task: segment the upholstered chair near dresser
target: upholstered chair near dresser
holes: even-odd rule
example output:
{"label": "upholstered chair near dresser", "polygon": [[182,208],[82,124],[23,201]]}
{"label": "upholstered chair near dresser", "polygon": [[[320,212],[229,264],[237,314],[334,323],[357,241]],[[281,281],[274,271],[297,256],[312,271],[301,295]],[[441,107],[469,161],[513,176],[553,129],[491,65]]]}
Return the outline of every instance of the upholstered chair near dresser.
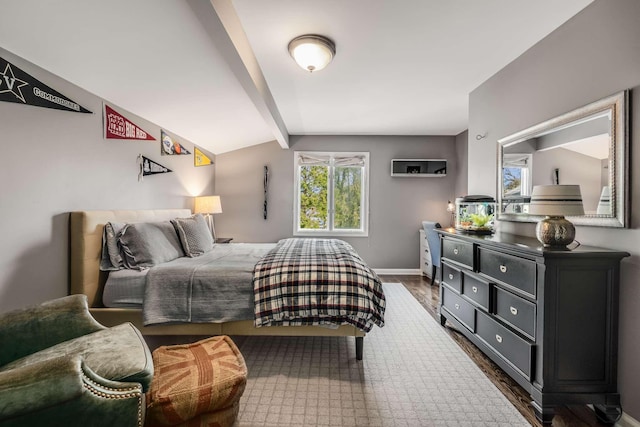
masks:
{"label": "upholstered chair near dresser", "polygon": [[433,283],[435,283],[437,277],[436,273],[438,268],[440,268],[440,238],[438,234],[435,230],[441,228],[440,223],[429,221],[422,221],[423,229],[420,233],[421,245],[421,252],[420,256],[421,262],[421,270],[426,276],[430,277]]}
{"label": "upholstered chair near dresser", "polygon": [[95,321],[88,311],[87,298],[83,295],[73,295],[34,306],[0,314],[0,426],[98,426],[143,427],[145,412],[145,395],[153,376],[153,364],[150,352],[139,331],[128,322],[108,329]]}

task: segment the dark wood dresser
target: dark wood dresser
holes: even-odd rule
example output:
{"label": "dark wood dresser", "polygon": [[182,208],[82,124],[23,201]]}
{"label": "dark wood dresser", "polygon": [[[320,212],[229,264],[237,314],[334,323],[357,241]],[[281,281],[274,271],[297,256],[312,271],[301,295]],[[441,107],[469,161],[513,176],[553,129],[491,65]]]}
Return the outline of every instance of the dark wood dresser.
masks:
{"label": "dark wood dresser", "polygon": [[452,229],[438,230],[441,235],[441,278],[439,315],[442,326],[449,321],[496,363],[531,395],[536,416],[544,423],[551,423],[556,406],[568,404],[593,404],[597,415],[602,421],[611,423],[621,415],[620,399],[617,389],[617,351],[620,259],[630,255],[626,252],[583,246],[570,250],[545,250],[536,239],[502,233],[481,236],[459,233]]}

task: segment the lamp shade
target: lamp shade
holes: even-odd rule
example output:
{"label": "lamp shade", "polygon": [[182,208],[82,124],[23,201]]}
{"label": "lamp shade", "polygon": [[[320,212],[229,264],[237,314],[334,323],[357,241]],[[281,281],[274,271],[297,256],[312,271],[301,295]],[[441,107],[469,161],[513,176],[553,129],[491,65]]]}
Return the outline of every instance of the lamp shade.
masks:
{"label": "lamp shade", "polygon": [[203,196],[195,197],[194,213],[209,214],[213,214],[222,213],[222,210],[220,196],[215,195],[213,196]]}
{"label": "lamp shade", "polygon": [[554,216],[575,216],[584,215],[584,212],[581,193],[579,185],[540,185],[533,188],[529,210],[529,214],[535,215]]}
{"label": "lamp shade", "polygon": [[334,42],[323,36],[310,34],[300,36],[295,38],[289,43],[288,48],[289,52],[292,57],[300,67],[310,72],[321,70],[327,66],[332,60],[336,52]]}

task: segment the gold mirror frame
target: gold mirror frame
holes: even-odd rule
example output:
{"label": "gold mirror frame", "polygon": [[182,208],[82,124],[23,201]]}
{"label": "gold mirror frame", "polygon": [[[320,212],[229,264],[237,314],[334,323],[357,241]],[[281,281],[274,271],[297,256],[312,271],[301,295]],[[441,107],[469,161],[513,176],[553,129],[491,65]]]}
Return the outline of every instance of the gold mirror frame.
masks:
{"label": "gold mirror frame", "polygon": [[547,121],[538,124],[498,140],[497,209],[497,220],[521,222],[538,222],[542,217],[530,215],[526,213],[508,213],[503,211],[510,202],[504,198],[503,162],[505,148],[524,141],[564,129],[591,116],[609,111],[611,116],[611,127],[610,131],[608,172],[609,178],[611,209],[610,214],[589,214],[582,216],[568,217],[571,222],[577,225],[624,228],[629,227],[629,198],[628,107],[629,90],[625,90]]}

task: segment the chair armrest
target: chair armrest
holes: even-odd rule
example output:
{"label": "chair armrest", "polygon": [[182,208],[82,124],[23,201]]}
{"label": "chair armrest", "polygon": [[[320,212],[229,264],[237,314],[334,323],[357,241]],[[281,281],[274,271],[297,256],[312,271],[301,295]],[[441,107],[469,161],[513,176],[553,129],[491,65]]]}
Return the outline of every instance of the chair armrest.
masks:
{"label": "chair armrest", "polygon": [[143,425],[145,410],[144,397],[141,384],[107,380],[96,374],[84,364],[81,357],[77,355],[72,357],[65,356],[36,363],[0,373],[0,425],[5,426],[44,425],[69,426],[69,417],[73,418],[75,425],[108,426]]}
{"label": "chair armrest", "polygon": [[81,361],[79,357],[69,357],[65,356],[6,371],[0,373],[0,421],[9,419],[40,410],[46,407],[55,406],[78,397],[82,392],[82,380]]}
{"label": "chair armrest", "polygon": [[106,329],[92,317],[88,308],[86,295],[72,295],[36,305],[0,314],[0,342],[7,344],[0,346],[0,367],[12,361],[65,341],[100,330]]}

